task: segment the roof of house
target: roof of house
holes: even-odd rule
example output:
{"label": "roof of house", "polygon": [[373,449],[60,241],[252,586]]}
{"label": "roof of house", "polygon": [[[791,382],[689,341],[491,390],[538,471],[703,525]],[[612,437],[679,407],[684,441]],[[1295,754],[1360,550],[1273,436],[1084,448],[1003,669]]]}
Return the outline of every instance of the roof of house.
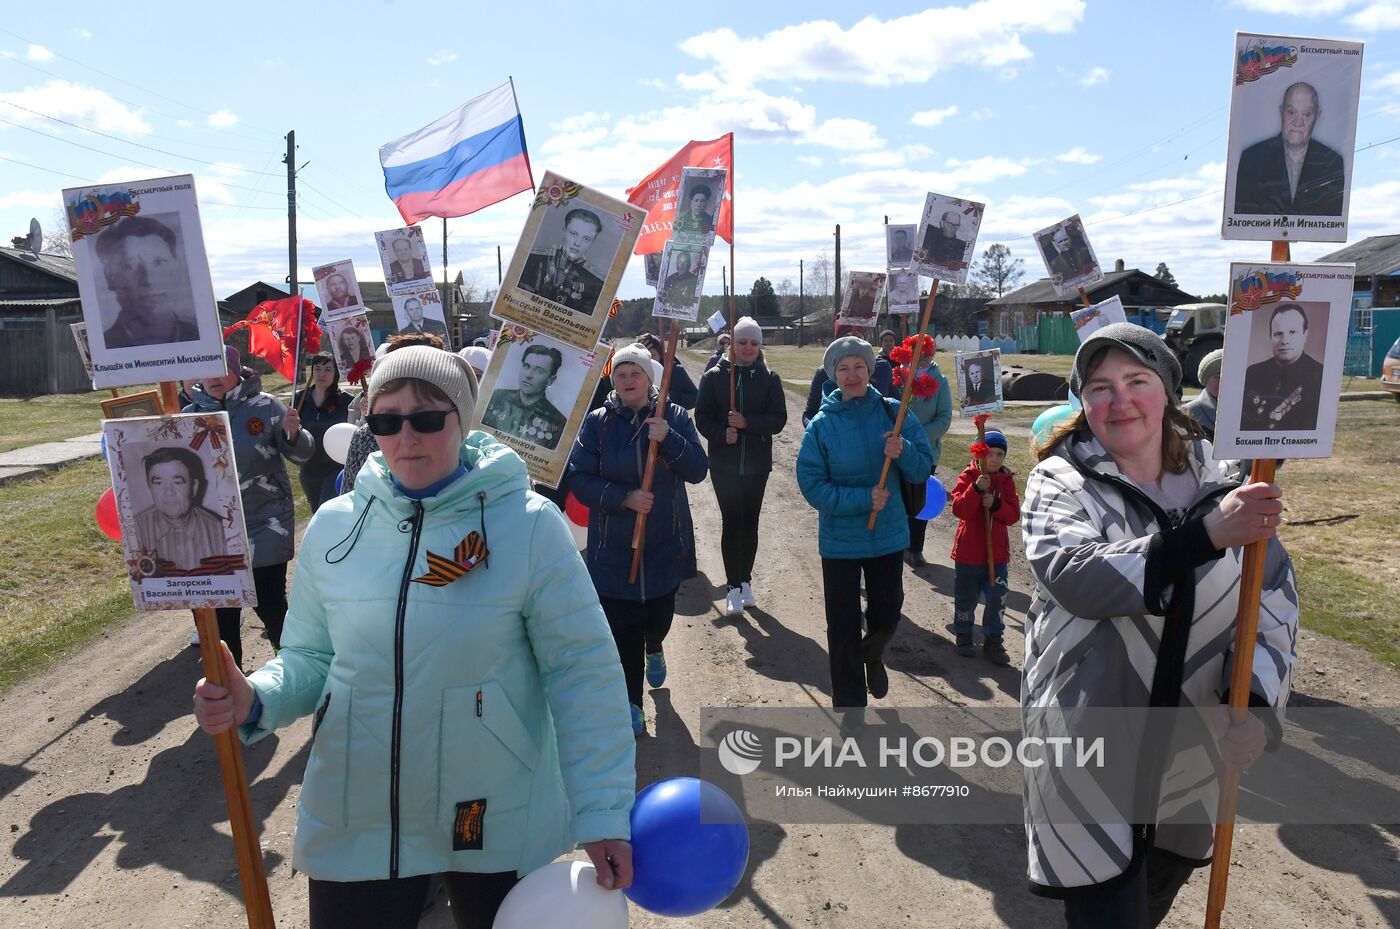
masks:
{"label": "roof of house", "polygon": [[[1000,297],[990,300],[987,305],[991,307],[1013,305],[1058,304],[1068,302],[1078,302],[1074,296],[1057,294],[1049,278],[1045,277]],[[1106,271],[1102,280],[1085,288],[1086,293],[1090,295],[1111,288],[1129,278],[1136,276],[1150,280],[1164,287],[1173,287],[1138,269],[1128,269],[1121,271]],[[1193,301],[1195,297],[1178,289],[1181,303]]]}
{"label": "roof of house", "polygon": [[7,247],[0,247],[0,257],[34,268],[71,283],[76,283],[76,275],[72,257],[48,253],[41,253],[36,256],[26,248],[22,249]]}
{"label": "roof of house", "polygon": [[1317,260],[1322,262],[1333,261],[1356,262],[1356,277],[1366,277],[1374,275],[1385,276],[1400,274],[1400,235],[1386,235],[1384,236],[1372,236],[1321,257]]}

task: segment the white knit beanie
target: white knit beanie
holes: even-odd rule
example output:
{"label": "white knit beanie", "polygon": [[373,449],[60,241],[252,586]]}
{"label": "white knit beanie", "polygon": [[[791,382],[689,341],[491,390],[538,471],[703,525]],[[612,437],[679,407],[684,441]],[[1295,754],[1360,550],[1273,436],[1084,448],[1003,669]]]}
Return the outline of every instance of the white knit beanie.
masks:
{"label": "white knit beanie", "polygon": [[756,320],[748,316],[743,316],[735,324],[733,328],[734,338],[752,338],[762,342],[762,330]]}
{"label": "white knit beanie", "polygon": [[612,370],[616,371],[618,366],[622,364],[633,364],[640,368],[654,384],[659,380],[653,368],[654,361],[649,350],[643,345],[639,343],[634,343],[617,350],[613,355]]}
{"label": "white knit beanie", "polygon": [[405,378],[418,379],[434,385],[451,399],[459,413],[463,435],[469,431],[478,392],[478,384],[474,373],[465,359],[454,353],[426,345],[416,345],[398,349],[387,354],[375,364],[370,379],[369,394],[370,412],[385,384]]}

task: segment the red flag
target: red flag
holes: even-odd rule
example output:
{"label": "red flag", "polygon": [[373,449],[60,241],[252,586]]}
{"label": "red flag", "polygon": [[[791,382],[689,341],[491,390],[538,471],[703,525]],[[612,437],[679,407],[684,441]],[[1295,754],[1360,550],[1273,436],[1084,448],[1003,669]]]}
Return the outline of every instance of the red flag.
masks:
{"label": "red flag", "polygon": [[718,139],[687,143],[667,162],[626,192],[628,201],[648,211],[633,253],[640,255],[661,253],[670,234],[682,169],[686,167],[721,167],[727,169],[725,197],[719,209],[716,232],[719,237],[732,244],[732,208],[734,184],[733,157],[733,132]]}
{"label": "red flag", "polygon": [[[316,352],[320,347],[320,331],[316,323],[317,308],[311,301],[299,296],[292,296],[274,301],[266,301],[257,305],[246,318],[229,326],[224,332],[225,338],[239,329],[247,328],[249,332],[249,351],[263,359],[290,381],[296,380],[297,351]],[[298,317],[298,303],[301,308],[300,321]],[[298,347],[298,333],[300,329],[300,343]]]}

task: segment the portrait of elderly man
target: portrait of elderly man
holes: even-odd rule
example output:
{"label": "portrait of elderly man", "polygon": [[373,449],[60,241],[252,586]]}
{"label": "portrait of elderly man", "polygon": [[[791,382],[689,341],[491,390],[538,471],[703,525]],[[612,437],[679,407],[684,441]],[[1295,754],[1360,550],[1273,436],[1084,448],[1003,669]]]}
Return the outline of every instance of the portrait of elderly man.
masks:
{"label": "portrait of elderly man", "polygon": [[1281,302],[1271,313],[1269,323],[1271,357],[1246,368],[1240,429],[1246,431],[1307,431],[1316,429],[1324,365],[1305,352],[1308,330],[1308,316],[1300,305]]}
{"label": "portrait of elderly man", "polygon": [[421,333],[425,332],[435,334],[445,338],[447,333],[445,323],[435,318],[425,317],[422,302],[418,297],[408,297],[403,302],[403,308],[407,321],[399,330],[399,335]]}
{"label": "portrait of elderly man", "polygon": [[1087,273],[1095,266],[1095,260],[1084,242],[1074,235],[1067,226],[1058,226],[1049,238],[1050,247],[1047,265],[1052,277],[1058,276],[1063,280],[1069,280]]}
{"label": "portrait of elderly man", "polygon": [[152,216],[124,217],[100,233],[96,238],[95,251],[107,289],[116,297],[116,309],[104,302],[98,306],[104,323],[103,340],[107,349],[196,341],[199,337],[192,289],[185,264],[178,256],[177,237],[170,227]]}
{"label": "portrait of elderly man", "polygon": [[696,184],[689,189],[683,208],[673,223],[673,233],[681,235],[706,236],[714,232],[714,220],[709,208],[713,195],[710,187],[704,184]]}
{"label": "portrait of elderly man", "polygon": [[161,447],[142,458],[145,479],[153,504],[136,514],[136,544],[141,551],[152,554],[161,563],[167,563],[180,572],[199,568],[203,559],[227,554],[222,517],[203,506],[208,484],[204,463],[194,451],[181,447]]}
{"label": "portrait of elderly man", "polygon": [[531,345],[523,352],[517,388],[503,388],[494,390],[482,419],[483,425],[524,439],[552,451],[558,446],[568,418],[547,399],[546,392],[555,382],[563,362],[562,353],[556,348],[540,345]]}
{"label": "portrait of elderly man", "polygon": [[359,305],[359,301],[351,291],[348,280],[344,274],[336,272],[326,277],[326,309],[331,310],[337,310],[349,308]]}
{"label": "portrait of elderly man", "polygon": [[574,208],[565,215],[562,243],[546,250],[532,252],[527,258],[518,284],[519,288],[577,311],[593,313],[602,289],[602,276],[587,262],[588,252],[603,228],[602,220],[594,211],[584,208]]}
{"label": "portrait of elderly man", "polygon": [[395,258],[390,264],[390,278],[389,283],[393,284],[425,279],[430,276],[424,263],[413,256],[413,245],[409,238],[401,236],[393,239],[390,246]]}
{"label": "portrait of elderly man", "polygon": [[891,267],[906,267],[912,259],[912,247],[907,229],[897,228],[890,231],[889,250],[887,259]]}
{"label": "portrait of elderly man", "polygon": [[1280,133],[1245,148],[1241,155],[1236,174],[1234,213],[1240,214],[1316,215],[1337,216],[1342,214],[1345,182],[1344,163],[1340,154],[1312,136],[1322,110],[1317,90],[1308,83],[1298,82],[1287,87],[1279,107]]}
{"label": "portrait of elderly man", "polygon": [[698,276],[691,268],[691,254],[686,251],[675,251],[673,255],[673,267],[662,288],[661,299],[662,304],[671,308],[688,308],[697,302]]}
{"label": "portrait of elderly man", "polygon": [[963,261],[967,250],[967,242],[957,235],[962,222],[962,216],[957,210],[948,210],[943,213],[937,225],[931,224],[926,229],[922,248],[925,253],[925,261],[946,266]]}
{"label": "portrait of elderly man", "polygon": [[975,356],[963,359],[965,392],[964,406],[975,406],[994,402],[997,398],[992,359],[987,356]]}

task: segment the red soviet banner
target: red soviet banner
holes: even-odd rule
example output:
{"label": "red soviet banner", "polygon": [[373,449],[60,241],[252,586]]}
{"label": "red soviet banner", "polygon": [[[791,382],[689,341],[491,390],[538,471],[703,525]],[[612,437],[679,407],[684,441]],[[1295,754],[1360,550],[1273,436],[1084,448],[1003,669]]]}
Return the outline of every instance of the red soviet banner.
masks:
{"label": "red soviet banner", "polygon": [[671,232],[677,194],[683,167],[717,167],[727,169],[726,192],[718,214],[715,234],[732,244],[732,212],[734,179],[733,160],[733,133],[714,140],[689,142],[664,164],[625,193],[629,202],[648,211],[633,253],[641,255],[661,253]]}

